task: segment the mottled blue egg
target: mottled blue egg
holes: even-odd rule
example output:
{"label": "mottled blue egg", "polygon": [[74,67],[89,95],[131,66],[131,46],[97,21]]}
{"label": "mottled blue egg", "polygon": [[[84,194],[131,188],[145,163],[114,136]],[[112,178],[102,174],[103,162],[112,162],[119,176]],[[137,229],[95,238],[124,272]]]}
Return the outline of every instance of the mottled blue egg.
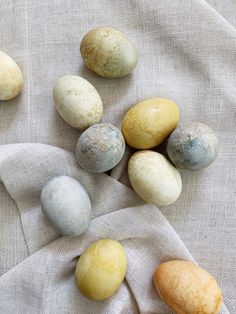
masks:
{"label": "mottled blue egg", "polygon": [[43,213],[49,220],[53,226],[61,235],[70,236],[77,236],[85,232],[88,228],[91,220],[91,216],[92,208],[89,196],[83,186],[75,179],[71,177],[67,176],[56,176],[49,180],[44,186],[41,193],[40,201]]}
{"label": "mottled blue egg", "polygon": [[193,170],[198,170],[207,166],[211,164],[215,159],[217,155],[218,151],[218,140],[212,129],[205,125],[201,123],[195,122],[187,125],[176,128],[169,138],[167,145],[167,152],[170,159],[174,164],[178,168]]}
{"label": "mottled blue egg", "polygon": [[92,126],[83,132],[79,139],[77,143],[75,152],[77,160],[80,166],[86,170],[91,173],[100,173],[105,172],[111,169],[116,165],[117,165],[122,158],[124,154],[125,148],[125,142],[122,134],[120,130],[114,126],[110,124],[106,123],[100,123]]}

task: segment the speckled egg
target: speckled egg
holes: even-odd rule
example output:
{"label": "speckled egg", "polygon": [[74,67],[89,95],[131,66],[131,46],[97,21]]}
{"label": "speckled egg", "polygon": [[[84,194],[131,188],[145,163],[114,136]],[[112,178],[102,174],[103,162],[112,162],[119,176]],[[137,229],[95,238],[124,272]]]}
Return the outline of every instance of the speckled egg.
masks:
{"label": "speckled egg", "polygon": [[92,244],[83,252],[78,261],[75,273],[77,285],[82,295],[92,300],[103,300],[115,293],[121,284],[125,276],[127,268],[127,258],[123,247],[118,241],[107,239],[103,239],[97,241]]}
{"label": "speckled egg", "polygon": [[23,87],[23,76],[21,71],[19,67],[11,57],[10,57],[5,53],[1,51],[0,52],[0,100],[8,100],[13,98],[17,96],[21,91]]}
{"label": "speckled egg", "polygon": [[135,67],[137,63],[138,59],[138,55],[136,50],[132,44],[126,36],[122,33],[112,28],[98,28],[90,31],[86,34],[82,40],[80,48],[81,54],[85,64],[88,68],[100,76],[108,78],[119,78],[128,75]]}
{"label": "speckled egg", "polygon": [[105,172],[111,169],[120,162],[123,156],[125,151],[125,142],[122,134],[119,129],[112,125],[107,123],[101,123],[92,126],[83,132],[79,139],[77,143],[75,152],[77,160],[81,167],[92,173],[98,173]]}
{"label": "speckled egg", "polygon": [[41,193],[40,199],[42,210],[45,215],[49,220],[53,226],[61,235],[70,236],[77,236],[85,232],[88,228],[90,223],[91,217],[92,208],[89,196],[83,186],[75,179],[71,177],[67,176],[56,176],[51,179],[45,184]]}
{"label": "speckled egg", "polygon": [[82,130],[87,128],[92,125],[97,123],[101,120],[103,113],[103,106],[102,101],[97,91],[92,84],[83,78],[79,76],[75,75],[66,75],[57,80],[54,89],[54,101],[57,109],[62,118],[69,124],[73,127]]}
{"label": "speckled egg", "polygon": [[176,313],[183,314],[191,314],[195,313],[200,314],[218,314],[220,311],[222,303],[222,295],[219,287],[216,281],[208,272],[191,262],[179,260],[173,260],[160,264],[157,268],[154,275],[154,284],[157,291],[165,303],[171,307]]}
{"label": "speckled egg", "polygon": [[217,155],[218,151],[218,140],[216,136],[212,130],[207,126],[201,123],[195,123],[191,123],[185,126],[178,127],[171,135],[168,140],[167,147],[167,152],[170,159],[178,168],[194,170],[198,170],[211,164],[215,159]]}
{"label": "speckled egg", "polygon": [[152,148],[162,143],[165,139],[174,129],[177,125],[179,120],[180,115],[178,106],[171,100],[163,98],[154,98],[140,102],[131,108],[125,115],[122,121],[122,132],[128,145],[135,148],[140,149],[147,149]]}
{"label": "speckled egg", "polygon": [[181,192],[182,188],[182,182],[180,174],[176,168],[162,155],[156,152],[147,150],[142,150],[144,151],[139,151],[132,155],[129,161],[128,166],[128,173],[131,185],[136,193],[144,200],[148,203],[154,204],[157,206],[164,206],[169,205],[175,202],[178,198]]}

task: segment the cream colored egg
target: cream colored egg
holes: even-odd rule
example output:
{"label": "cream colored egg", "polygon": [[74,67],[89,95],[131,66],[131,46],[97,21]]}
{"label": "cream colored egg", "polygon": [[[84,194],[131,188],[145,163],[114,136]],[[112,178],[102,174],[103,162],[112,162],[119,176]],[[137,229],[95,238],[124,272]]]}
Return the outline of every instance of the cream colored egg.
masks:
{"label": "cream colored egg", "polygon": [[148,203],[154,204],[157,206],[164,206],[169,205],[175,202],[178,198],[181,192],[182,188],[182,182],[180,174],[176,168],[162,155],[156,152],[147,150],[142,150],[144,151],[139,151],[132,155],[129,161],[128,166],[128,173],[131,184],[136,193],[144,200]]}
{"label": "cream colored egg", "polygon": [[122,121],[122,132],[128,145],[135,148],[140,149],[148,149],[156,146],[162,143],[167,137],[176,127],[179,121],[180,115],[178,106],[172,100],[164,98],[155,98],[151,99],[148,99],[138,103],[129,110],[125,115]]}
{"label": "cream colored egg", "polygon": [[5,53],[1,51],[0,52],[0,100],[7,100],[11,99],[15,97],[22,91],[23,85],[23,76],[21,71],[19,67],[11,57],[10,57]]}
{"label": "cream colored egg", "polygon": [[91,70],[100,76],[108,78],[117,78],[125,76],[129,74],[135,67],[137,63],[138,59],[138,55],[136,50],[128,38],[124,34],[120,32],[115,29],[106,27],[107,28],[100,28],[94,29],[90,31],[86,34],[82,40],[80,48],[82,57],[86,66]]}
{"label": "cream colored egg", "polygon": [[97,241],[92,244],[83,252],[78,261],[76,268],[75,274],[77,285],[82,295],[92,300],[102,300],[107,298],[117,291],[125,276],[127,268],[127,258],[123,247],[118,241],[107,239],[103,239]]}
{"label": "cream colored egg", "polygon": [[83,78],[79,76],[75,75],[66,75],[57,80],[54,89],[54,99],[56,107],[59,113],[64,120],[73,127],[82,130],[87,128],[92,125],[97,123],[101,120],[103,113],[103,108],[102,101],[97,91],[92,84]]}
{"label": "cream colored egg", "polygon": [[168,305],[179,314],[218,314],[221,308],[222,302],[222,295],[219,287],[216,281],[208,272],[191,262],[179,260],[173,260],[160,264],[157,268],[154,275],[154,284],[157,291],[165,303]]}

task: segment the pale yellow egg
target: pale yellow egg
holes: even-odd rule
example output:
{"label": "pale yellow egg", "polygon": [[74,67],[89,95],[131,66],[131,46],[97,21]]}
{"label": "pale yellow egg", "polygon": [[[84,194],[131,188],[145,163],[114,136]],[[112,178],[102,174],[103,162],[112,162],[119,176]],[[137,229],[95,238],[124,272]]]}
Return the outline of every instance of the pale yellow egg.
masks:
{"label": "pale yellow egg", "polygon": [[178,198],[181,192],[182,188],[182,182],[180,174],[176,168],[161,154],[153,151],[147,150],[143,150],[137,152],[131,156],[128,165],[128,173],[131,185],[137,194],[144,200],[148,203],[154,204],[157,206],[164,206],[169,205],[175,202]]}
{"label": "pale yellow egg", "polygon": [[9,100],[17,96],[21,91],[23,87],[23,76],[21,71],[19,67],[14,60],[5,53],[1,51],[0,52],[0,100]]}
{"label": "pale yellow egg", "polygon": [[118,241],[107,239],[103,239],[95,242],[88,247],[81,255],[77,264],[75,273],[77,285],[82,295],[92,300],[102,300],[107,298],[117,291],[121,284],[125,276],[127,268],[127,258],[123,247]]}

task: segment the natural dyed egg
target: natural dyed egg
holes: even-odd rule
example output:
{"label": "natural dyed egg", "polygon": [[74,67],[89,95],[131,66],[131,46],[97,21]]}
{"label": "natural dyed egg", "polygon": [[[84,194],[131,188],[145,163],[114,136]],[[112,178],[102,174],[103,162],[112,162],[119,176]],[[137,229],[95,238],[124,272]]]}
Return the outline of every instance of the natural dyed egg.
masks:
{"label": "natural dyed egg", "polygon": [[148,149],[156,146],[162,143],[165,139],[174,129],[178,124],[180,115],[178,106],[171,100],[163,98],[153,98],[140,102],[131,108],[125,115],[122,121],[122,132],[128,145],[135,148],[140,149]]}
{"label": "natural dyed egg", "polygon": [[107,298],[114,294],[120,286],[125,276],[127,268],[127,258],[123,247],[118,241],[107,239],[103,239],[95,242],[86,249],[79,258],[76,268],[75,274],[77,285],[82,295],[92,300],[102,300]]}
{"label": "natural dyed egg", "polygon": [[92,208],[89,196],[83,186],[75,179],[71,177],[67,176],[56,176],[48,181],[44,186],[41,195],[40,199],[42,210],[45,215],[49,220],[53,226],[60,234],[64,235],[77,236],[83,233],[88,229],[90,222],[91,218],[91,214]]}
{"label": "natural dyed egg", "polygon": [[197,170],[207,166],[211,164],[215,159],[217,155],[218,151],[218,140],[216,136],[212,130],[207,126],[201,123],[195,123],[191,123],[185,126],[179,127],[172,133],[168,140],[167,147],[167,152],[169,157],[176,167],[184,169]]}
{"label": "natural dyed egg", "polygon": [[13,98],[17,96],[21,91],[23,87],[23,76],[21,71],[19,67],[11,57],[10,57],[5,53],[1,51],[0,52],[0,100],[8,100]]}
{"label": "natural dyed egg", "polygon": [[119,129],[112,125],[107,123],[101,123],[92,126],[83,132],[79,139],[77,143],[75,152],[77,160],[81,167],[92,173],[98,173],[105,172],[113,168],[122,158],[124,154],[125,150],[125,142],[122,134]]}
{"label": "natural dyed egg", "polygon": [[117,78],[125,76],[129,74],[135,67],[137,63],[138,59],[138,55],[136,50],[132,44],[126,36],[122,33],[112,28],[98,28],[90,31],[86,34],[82,40],[80,48],[81,54],[85,64],[88,68],[100,76],[108,78]]}
{"label": "natural dyed egg", "polygon": [[128,166],[128,173],[131,185],[136,193],[144,200],[148,203],[154,204],[157,206],[162,206],[169,205],[175,202],[178,198],[181,192],[182,188],[182,182],[180,174],[176,168],[162,155],[156,152],[151,151],[147,150],[142,150],[144,151],[139,151],[132,155],[129,161]]}
{"label": "natural dyed egg", "polygon": [[202,314],[215,314],[219,313],[222,303],[222,295],[219,287],[216,281],[207,271],[192,263],[187,261],[177,260],[173,260],[160,264],[157,268],[154,275],[154,284],[157,291],[165,303],[171,307],[176,313],[183,314],[191,314],[195,313]]}
{"label": "natural dyed egg", "polygon": [[54,101],[57,109],[62,118],[69,124],[73,127],[82,130],[87,128],[92,125],[97,123],[101,120],[103,113],[103,106],[102,101],[97,91],[92,84],[83,78],[79,76],[75,75],[67,75],[58,79],[55,85],[54,90]]}

